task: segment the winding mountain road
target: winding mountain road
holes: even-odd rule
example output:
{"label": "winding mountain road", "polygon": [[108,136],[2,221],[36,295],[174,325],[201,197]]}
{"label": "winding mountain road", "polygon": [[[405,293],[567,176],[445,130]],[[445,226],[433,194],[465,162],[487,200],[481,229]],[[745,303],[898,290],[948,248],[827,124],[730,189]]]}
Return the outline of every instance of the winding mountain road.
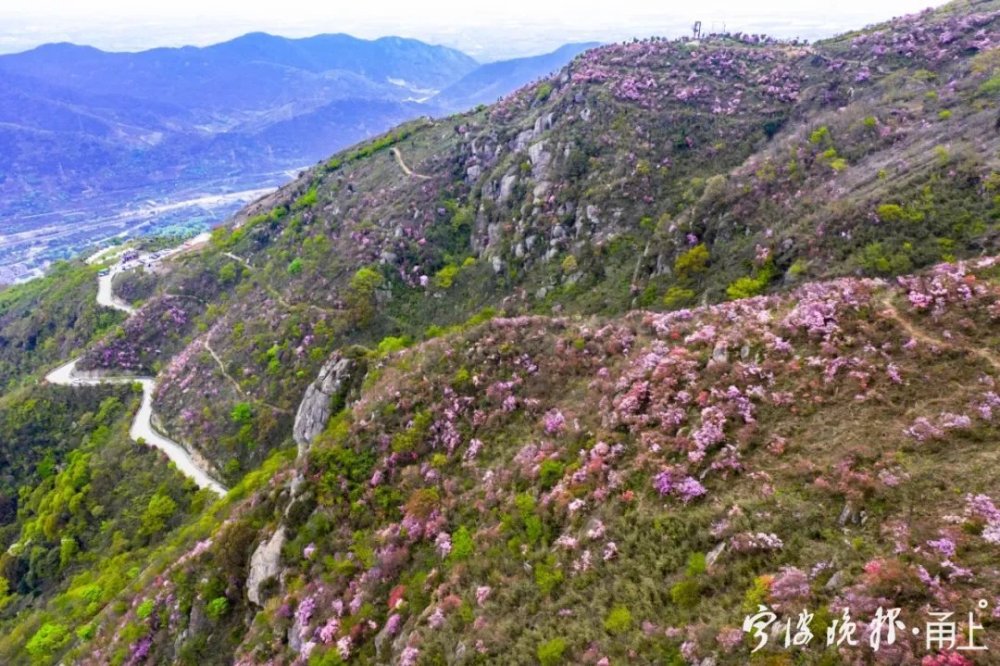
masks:
{"label": "winding mountain road", "polygon": [[[131,438],[162,450],[180,472],[192,479],[199,488],[207,488],[219,495],[224,495],[228,490],[215,480],[184,446],[164,436],[155,430],[152,423],[153,412],[152,400],[156,385],[154,377],[120,376],[90,373],[84,376],[76,371],[79,359],[75,359],[50,372],[45,378],[48,383],[67,386],[93,386],[103,384],[141,384],[143,393],[140,407],[133,420],[130,430]],[[117,271],[99,277],[97,301],[99,305],[120,310],[132,315],[136,310],[113,295],[112,280]]]}
{"label": "winding mountain road", "polygon": [[98,277],[98,284],[97,303],[102,306],[120,310],[130,315],[134,314],[136,310],[124,301],[116,297],[113,292],[113,279],[119,271],[113,271],[108,274]]}

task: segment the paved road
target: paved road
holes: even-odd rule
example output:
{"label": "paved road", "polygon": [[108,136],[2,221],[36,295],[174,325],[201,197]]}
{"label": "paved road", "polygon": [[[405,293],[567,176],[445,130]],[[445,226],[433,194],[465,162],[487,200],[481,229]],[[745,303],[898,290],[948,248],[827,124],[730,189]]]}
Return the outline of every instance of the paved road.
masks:
{"label": "paved road", "polygon": [[[156,384],[155,379],[151,377],[142,377],[103,375],[99,377],[79,376],[75,370],[79,359],[74,359],[49,373],[45,379],[52,384],[71,386],[91,386],[103,384],[130,384],[138,382],[142,385],[143,392],[141,404],[130,429],[130,436],[137,441],[141,439],[148,445],[154,446],[164,452],[180,472],[192,479],[201,488],[207,488],[220,495],[224,495],[228,490],[210,476],[182,445],[158,433],[152,425],[152,399]],[[100,305],[121,310],[131,314],[136,311],[113,295],[112,282],[115,271],[106,276],[99,277],[97,301]]]}
{"label": "paved road", "polygon": [[135,440],[143,439],[148,444],[162,450],[181,472],[192,479],[200,488],[209,488],[220,495],[225,494],[226,489],[206,473],[194,460],[183,446],[156,432],[152,425],[152,396],[155,389],[155,381],[152,377],[108,376],[96,377],[78,376],[76,369],[79,358],[67,363],[48,374],[45,379],[52,384],[71,386],[94,386],[102,384],[126,384],[141,383],[143,390],[142,402],[130,429],[130,436]]}
{"label": "paved road", "polygon": [[120,310],[130,315],[135,313],[135,309],[124,301],[116,297],[113,292],[112,282],[114,277],[121,271],[114,270],[106,275],[98,277],[98,284],[97,303],[102,306]]}

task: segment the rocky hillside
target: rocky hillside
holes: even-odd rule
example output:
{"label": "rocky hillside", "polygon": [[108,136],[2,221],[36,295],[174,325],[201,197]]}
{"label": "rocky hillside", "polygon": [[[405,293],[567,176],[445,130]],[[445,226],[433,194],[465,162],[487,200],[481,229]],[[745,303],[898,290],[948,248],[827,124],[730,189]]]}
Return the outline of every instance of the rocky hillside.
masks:
{"label": "rocky hillside", "polygon": [[[807,281],[844,275],[892,275],[996,248],[998,207],[996,104],[996,9],[988,3],[967,14],[951,9],[907,18],[815,46],[772,43],[758,36],[732,35],[696,44],[655,40],[589,50],[560,73],[485,109],[437,122],[418,121],[332,158],[283,190],[245,210],[231,228],[218,230],[212,248],[166,275],[143,311],[149,322],[112,336],[91,354],[92,363],[166,370],[157,403],[167,428],[214,458],[234,482],[286,439],[300,398],[330,353],[353,343],[375,347],[385,338],[424,339],[489,307],[509,314],[617,314],[636,307],[669,309],[771,292]],[[231,412],[244,403],[253,415],[234,423]],[[206,393],[217,397],[208,408],[198,403]]]}
{"label": "rocky hillside", "polygon": [[[744,614],[764,602],[786,614],[812,609],[811,631],[821,638],[845,606],[864,619],[880,605],[903,607],[906,626],[922,625],[927,608],[970,609],[980,597],[996,608],[997,553],[996,381],[1000,368],[996,323],[1000,315],[1000,272],[995,258],[942,266],[898,281],[848,278],[803,286],[784,296],[762,296],[672,313],[636,312],[621,318],[501,317],[403,351],[368,355],[366,366],[342,361],[325,378],[362,373],[360,391],[325,380],[327,398],[350,404],[299,449],[296,463],[235,512],[219,530],[132,599],[129,609],[99,617],[103,639],[74,651],[85,663],[125,662],[298,663],[674,663],[746,663],[749,644],[740,628]],[[927,653],[921,641],[909,637],[878,652],[881,663],[914,663]],[[805,663],[846,663],[872,653],[864,642],[858,649],[805,651]]]}
{"label": "rocky hillside", "polygon": [[[136,566],[126,581],[107,567],[34,594],[16,582],[29,557],[26,548],[2,556],[12,602],[0,602],[0,622],[11,631],[0,652],[9,663],[450,663],[747,663],[755,641],[742,630],[744,616],[766,605],[794,626],[800,610],[815,641],[786,648],[776,624],[760,663],[973,663],[974,653],[939,654],[911,632],[936,609],[979,613],[978,642],[996,651],[996,558],[1000,526],[995,458],[1000,298],[997,233],[1000,210],[1000,2],[952,4],[813,45],[778,43],[758,35],[717,35],[698,43],[655,39],[588,50],[560,72],[487,107],[439,121],[419,120],[330,158],[216,231],[210,245],[122,286],[144,304],[125,325],[55,339],[90,339],[82,367],[159,373],[155,407],[162,429],[208,458],[233,492],[198,518],[179,517],[169,536],[119,547],[120,566]],[[878,607],[899,607],[906,630],[870,648]],[[846,608],[857,623],[858,645],[825,646]],[[173,490],[172,502],[192,513],[205,498]],[[22,544],[32,510],[22,511]],[[82,585],[99,585],[86,604]]]}

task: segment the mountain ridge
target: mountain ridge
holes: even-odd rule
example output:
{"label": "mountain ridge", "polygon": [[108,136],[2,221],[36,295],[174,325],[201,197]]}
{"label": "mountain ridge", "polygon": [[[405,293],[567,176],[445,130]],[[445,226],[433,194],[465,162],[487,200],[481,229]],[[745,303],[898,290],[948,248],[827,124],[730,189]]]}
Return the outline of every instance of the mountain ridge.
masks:
{"label": "mountain ridge", "polygon": [[[0,369],[14,387],[69,356],[56,347],[85,347],[82,367],[158,373],[155,405],[164,431],[213,460],[234,490],[214,505],[194,489],[130,484],[157,530],[118,539],[117,559],[103,557],[98,493],[87,488],[78,464],[18,472],[32,487],[3,533],[20,546],[0,557],[9,606],[0,652],[14,663],[448,663],[748,663],[755,641],[742,622],[762,605],[807,628],[815,640],[793,653],[773,636],[760,658],[769,663],[971,664],[962,654],[928,647],[911,633],[933,608],[980,611],[983,644],[998,650],[989,592],[997,585],[996,325],[1000,310],[1000,179],[994,132],[1000,76],[1000,3],[993,1],[910,15],[811,46],[752,35],[714,35],[698,43],[652,39],[588,50],[563,69],[489,106],[441,119],[420,118],[334,155],[238,213],[203,249],[115,285],[139,309],[131,320],[95,320],[92,298],[79,297],[98,268],[60,265],[69,295],[52,294],[53,280],[0,299],[4,337],[41,353]],[[897,606],[906,630],[870,651],[874,613]],[[859,645],[823,644],[845,610],[858,624]],[[121,431],[126,409],[110,405],[102,416],[71,421]],[[82,550],[62,546],[59,525],[69,525]],[[135,517],[115,509],[107,519],[127,526]]]}

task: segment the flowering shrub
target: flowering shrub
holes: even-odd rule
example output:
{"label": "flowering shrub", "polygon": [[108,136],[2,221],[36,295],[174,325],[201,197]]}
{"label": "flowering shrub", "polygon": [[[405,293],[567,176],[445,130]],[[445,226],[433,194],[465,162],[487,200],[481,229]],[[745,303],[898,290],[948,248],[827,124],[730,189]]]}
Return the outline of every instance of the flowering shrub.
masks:
{"label": "flowering shrub", "polygon": [[128,319],[119,330],[111,334],[85,355],[79,364],[80,370],[105,369],[116,369],[136,373],[151,374],[155,363],[164,361],[180,349],[194,316],[204,308],[196,301],[170,296],[162,296],[152,300]]}

